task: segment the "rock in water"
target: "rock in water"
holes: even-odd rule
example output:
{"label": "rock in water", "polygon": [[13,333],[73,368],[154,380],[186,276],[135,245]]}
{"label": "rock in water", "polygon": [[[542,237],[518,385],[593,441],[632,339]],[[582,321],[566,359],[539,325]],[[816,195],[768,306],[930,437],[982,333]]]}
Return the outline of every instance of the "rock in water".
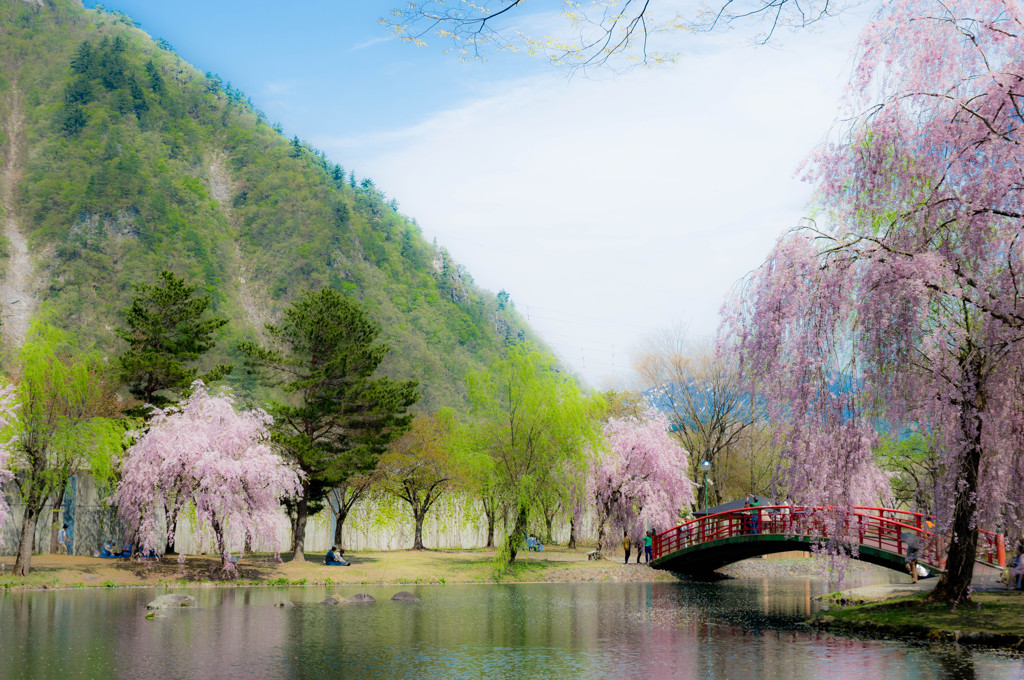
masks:
{"label": "rock in water", "polygon": [[320,604],[331,605],[336,605],[341,603],[341,600],[333,596],[329,596],[323,600]]}
{"label": "rock in water", "polygon": [[371,604],[376,602],[375,598],[368,594],[364,593],[358,593],[348,598],[348,603],[359,604]]}
{"label": "rock in water", "polygon": [[401,591],[394,594],[391,599],[394,601],[407,602],[419,602],[420,599],[410,592],[406,591]]}
{"label": "rock in water", "polygon": [[274,607],[285,608],[292,608],[295,606],[294,603],[288,600],[277,600],[273,605]]}
{"label": "rock in water", "polygon": [[180,594],[165,594],[158,597],[147,605],[147,609],[154,610],[182,607],[193,607],[197,606],[196,600],[191,596]]}

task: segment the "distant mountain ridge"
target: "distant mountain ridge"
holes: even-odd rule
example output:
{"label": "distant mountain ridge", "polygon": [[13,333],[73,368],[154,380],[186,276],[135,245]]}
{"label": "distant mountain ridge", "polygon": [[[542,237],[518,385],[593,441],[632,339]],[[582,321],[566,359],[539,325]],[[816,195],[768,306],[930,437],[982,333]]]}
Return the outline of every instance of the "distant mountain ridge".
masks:
{"label": "distant mountain ridge", "polygon": [[[536,338],[508,301],[476,288],[469,274],[444,249],[425,241],[417,225],[397,212],[397,203],[297,138],[289,140],[267,122],[246,96],[210,74],[204,75],[153,40],[124,15],[85,9],[74,0],[0,0],[0,205],[3,211],[3,241],[0,252],[3,343],[8,351],[22,343],[30,320],[43,305],[56,321],[113,355],[121,350],[113,332],[137,282],[150,281],[165,267],[202,286],[213,298],[214,312],[232,319],[211,361],[233,360],[236,341],[254,337],[302,290],[328,285],[360,300],[383,330],[393,350],[383,368],[394,378],[420,380],[423,410],[464,405],[464,375],[489,363],[506,343]],[[228,381],[245,399],[259,390],[239,369]]]}

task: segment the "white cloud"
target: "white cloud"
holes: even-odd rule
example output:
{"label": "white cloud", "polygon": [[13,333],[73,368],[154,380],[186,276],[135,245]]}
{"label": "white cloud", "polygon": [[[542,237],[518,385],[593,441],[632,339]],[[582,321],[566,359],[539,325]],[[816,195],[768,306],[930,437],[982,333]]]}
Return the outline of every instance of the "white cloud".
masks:
{"label": "white cloud", "polygon": [[298,93],[301,88],[300,80],[292,79],[280,81],[272,81],[264,83],[263,90],[263,94],[270,97],[292,96]]}
{"label": "white cloud", "polygon": [[697,335],[715,332],[719,307],[733,283],[759,264],[779,234],[801,218],[810,190],[792,176],[798,164],[828,132],[844,82],[853,33],[837,24],[832,34],[808,35],[787,50],[745,48],[702,51],[672,66],[596,81],[552,75],[496,84],[476,101],[438,114],[411,128],[385,131],[369,139],[316,139],[317,145],[373,180],[420,223],[428,237],[436,235],[487,289],[507,289],[522,312],[530,312],[531,322],[571,364],[596,385],[607,375],[627,373],[629,349],[651,331],[683,319]]}
{"label": "white cloud", "polygon": [[387,42],[393,39],[394,35],[385,35],[387,36],[374,37],[357,43],[350,48],[350,52],[353,52],[365,49],[375,45]]}

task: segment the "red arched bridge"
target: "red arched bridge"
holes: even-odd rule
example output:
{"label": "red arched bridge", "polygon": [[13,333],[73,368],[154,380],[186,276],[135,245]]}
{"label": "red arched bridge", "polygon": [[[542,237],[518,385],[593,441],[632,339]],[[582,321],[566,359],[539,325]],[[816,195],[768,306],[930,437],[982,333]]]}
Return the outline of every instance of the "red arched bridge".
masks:
{"label": "red arched bridge", "polygon": [[[730,563],[761,555],[792,550],[806,550],[824,540],[836,535],[841,543],[855,550],[855,559],[906,572],[907,542],[919,544],[919,562],[939,572],[944,566],[947,540],[933,531],[934,526],[930,518],[920,513],[884,508],[855,506],[850,508],[777,506],[743,508],[697,518],[654,536],[651,567],[684,574],[706,574]],[[1001,536],[991,532],[979,530],[978,561],[993,566],[1005,566],[1005,552]]]}

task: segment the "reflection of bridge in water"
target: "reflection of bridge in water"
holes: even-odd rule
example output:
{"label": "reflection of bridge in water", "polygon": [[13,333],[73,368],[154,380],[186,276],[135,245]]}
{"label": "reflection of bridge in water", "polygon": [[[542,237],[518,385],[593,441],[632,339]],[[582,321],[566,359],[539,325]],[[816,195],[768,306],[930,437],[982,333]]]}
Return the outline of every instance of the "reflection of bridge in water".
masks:
{"label": "reflection of bridge in water", "polygon": [[[841,543],[854,551],[854,558],[906,573],[907,539],[919,542],[919,563],[939,572],[945,564],[946,538],[932,532],[930,518],[919,513],[893,509],[857,506],[846,509],[825,507],[770,506],[738,509],[697,518],[654,536],[651,567],[684,574],[704,574],[730,563],[761,555],[793,550],[808,550],[833,534],[838,534]],[[979,562],[993,566],[1005,566],[1005,553],[1000,535],[979,529],[977,557]]]}

